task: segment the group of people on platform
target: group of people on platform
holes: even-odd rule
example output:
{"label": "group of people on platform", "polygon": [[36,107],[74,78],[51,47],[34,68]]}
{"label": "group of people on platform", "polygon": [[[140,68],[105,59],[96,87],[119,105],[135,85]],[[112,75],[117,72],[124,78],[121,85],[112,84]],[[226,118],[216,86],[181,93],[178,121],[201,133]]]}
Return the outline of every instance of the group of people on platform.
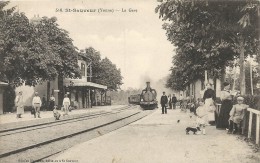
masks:
{"label": "group of people on platform", "polygon": [[[228,133],[236,133],[240,130],[241,126],[241,122],[243,121],[245,114],[246,109],[250,106],[244,104],[244,98],[238,94],[236,97],[236,104],[233,104],[233,99],[235,99],[234,95],[231,94],[230,85],[227,81],[223,83],[224,88],[221,92],[221,107],[218,111],[216,108],[216,92],[212,88],[212,84],[208,83],[206,85],[206,89],[203,94],[203,98],[197,99],[196,103],[193,103],[190,108],[190,112],[196,115],[196,123],[197,127],[201,127],[203,134],[206,134],[205,126],[209,125],[213,125],[214,121],[217,129],[224,129],[228,130]],[[174,94],[172,98],[169,96],[167,97],[163,91],[160,102],[162,109],[162,114],[167,114],[167,105],[170,104],[176,108],[177,99]],[[169,109],[172,108],[170,105]]]}
{"label": "group of people on platform", "polygon": [[[31,114],[34,115],[34,118],[39,117],[37,118],[41,118],[40,114],[40,110],[46,109],[45,107],[47,107],[45,100],[46,100],[44,95],[41,99],[38,92],[35,92],[32,101],[32,107]],[[22,118],[22,114],[24,114],[24,102],[23,93],[21,90],[16,97],[15,99],[15,103],[17,114],[17,118]],[[60,114],[57,109],[58,107],[59,106],[55,105],[55,98],[53,94],[52,94],[50,98],[50,102],[49,107],[53,112],[55,119],[59,119],[60,115]],[[62,115],[68,115],[68,111],[69,113],[71,103],[69,98],[67,94],[65,94],[63,101],[61,110],[65,113]],[[45,105],[44,108],[43,109],[43,105]]]}
{"label": "group of people on platform", "polygon": [[165,94],[165,92],[163,92],[163,94],[160,101],[161,101],[162,110],[162,114],[167,114],[167,107],[169,107],[169,109],[176,109],[177,98],[176,97],[174,93],[172,97],[170,96],[172,95],[168,95],[168,98]]}

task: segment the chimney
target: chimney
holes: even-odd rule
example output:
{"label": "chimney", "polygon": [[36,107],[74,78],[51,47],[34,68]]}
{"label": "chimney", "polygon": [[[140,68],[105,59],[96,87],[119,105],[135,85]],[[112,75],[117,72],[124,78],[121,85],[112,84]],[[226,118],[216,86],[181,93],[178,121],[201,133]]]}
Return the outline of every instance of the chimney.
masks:
{"label": "chimney", "polygon": [[150,88],[150,82],[148,82],[150,81],[146,82],[147,86],[147,88]]}

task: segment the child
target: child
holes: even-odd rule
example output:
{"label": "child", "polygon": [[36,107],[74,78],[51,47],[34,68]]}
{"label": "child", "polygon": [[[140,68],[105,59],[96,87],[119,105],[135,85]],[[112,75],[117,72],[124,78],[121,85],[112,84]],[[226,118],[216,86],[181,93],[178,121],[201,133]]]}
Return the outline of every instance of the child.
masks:
{"label": "child", "polygon": [[196,110],[197,118],[196,122],[197,120],[197,127],[201,127],[200,128],[202,127],[202,132],[205,136],[206,132],[205,128],[207,121],[207,111],[204,105],[204,100],[202,99],[199,100],[199,105],[197,109]]}
{"label": "child", "polygon": [[238,97],[237,98],[237,104],[232,106],[234,107],[232,109],[230,112],[229,125],[229,127],[228,134],[233,133],[233,134],[237,133],[239,128],[240,128],[240,124],[243,119],[245,114],[245,110],[250,106],[243,104],[244,98],[240,96]]}
{"label": "child", "polygon": [[53,115],[54,113],[55,120],[59,120],[59,119],[61,115],[58,111],[57,109],[57,105],[55,105],[53,111]]}
{"label": "child", "polygon": [[192,101],[188,104],[190,111],[190,117],[191,119],[194,114],[195,116],[195,108],[196,110],[194,102]]}

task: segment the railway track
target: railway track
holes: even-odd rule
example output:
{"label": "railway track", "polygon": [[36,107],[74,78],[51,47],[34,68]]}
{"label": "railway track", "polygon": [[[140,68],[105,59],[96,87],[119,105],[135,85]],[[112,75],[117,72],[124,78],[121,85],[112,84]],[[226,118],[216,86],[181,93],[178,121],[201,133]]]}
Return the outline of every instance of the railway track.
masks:
{"label": "railway track", "polygon": [[[35,162],[49,157],[56,153],[58,153],[78,143],[88,140],[119,128],[124,126],[137,120],[142,118],[151,112],[144,112],[139,109],[132,109],[136,106],[129,106],[127,107],[113,109],[109,112],[104,112],[85,115],[70,119],[66,119],[59,121],[50,122],[43,124],[19,127],[18,128],[10,129],[0,130],[0,143],[2,147],[0,149],[0,162],[21,162],[16,158],[30,158],[30,162]],[[16,140],[16,143],[11,141]]]}
{"label": "railway track", "polygon": [[[77,122],[89,119],[95,118],[99,116],[103,116],[111,114],[115,114],[123,111],[126,109],[130,108],[130,106],[125,106],[125,107],[113,109],[111,112],[102,111],[98,113],[86,114],[78,116],[55,121],[55,120],[48,122],[37,124],[27,125],[20,127],[11,128],[5,129],[0,130],[0,137],[23,132],[40,129],[45,128],[47,128],[53,126],[61,125],[70,123]],[[1,155],[0,157],[1,159]]]}

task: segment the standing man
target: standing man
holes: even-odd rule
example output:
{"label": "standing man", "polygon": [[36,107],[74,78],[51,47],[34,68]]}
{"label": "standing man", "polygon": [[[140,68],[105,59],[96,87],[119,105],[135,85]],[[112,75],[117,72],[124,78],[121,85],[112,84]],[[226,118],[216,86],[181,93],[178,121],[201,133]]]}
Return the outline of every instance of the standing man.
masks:
{"label": "standing man", "polygon": [[21,118],[21,115],[24,114],[24,103],[22,93],[22,91],[20,91],[16,97],[15,100],[15,105],[17,108],[17,118]]}
{"label": "standing man", "polygon": [[32,101],[32,105],[35,111],[34,114],[34,118],[36,118],[36,114],[38,114],[38,118],[42,118],[40,116],[40,110],[42,103],[41,99],[38,95],[38,92],[35,92],[35,96],[34,96]]}
{"label": "standing man", "polygon": [[173,94],[172,101],[172,105],[173,109],[176,109],[177,98],[176,98],[175,94]]}
{"label": "standing man", "polygon": [[168,99],[166,95],[165,96],[165,92],[163,92],[163,96],[162,94],[160,102],[162,109],[162,114],[165,114],[163,113],[167,114],[167,110],[166,105],[168,103]]}

